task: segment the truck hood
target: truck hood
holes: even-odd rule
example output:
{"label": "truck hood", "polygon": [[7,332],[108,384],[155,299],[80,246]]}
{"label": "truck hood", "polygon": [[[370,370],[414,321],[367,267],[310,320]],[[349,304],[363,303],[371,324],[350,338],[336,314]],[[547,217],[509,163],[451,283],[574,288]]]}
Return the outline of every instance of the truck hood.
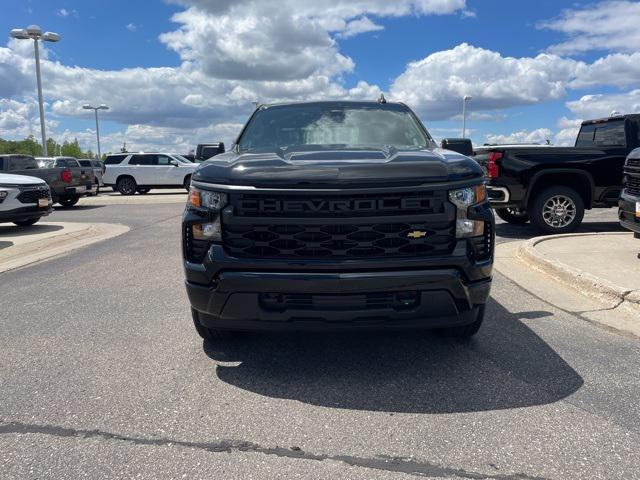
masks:
{"label": "truck hood", "polygon": [[267,151],[240,153],[231,151],[217,156],[201,164],[192,176],[195,181],[223,184],[278,188],[369,187],[415,185],[427,183],[481,179],[484,173],[476,162],[458,153],[442,149],[426,150],[401,150],[391,149],[335,149],[283,151]]}
{"label": "truck hood", "polygon": [[12,174],[8,174],[0,173],[0,185],[37,185],[46,183],[42,179],[30,176]]}

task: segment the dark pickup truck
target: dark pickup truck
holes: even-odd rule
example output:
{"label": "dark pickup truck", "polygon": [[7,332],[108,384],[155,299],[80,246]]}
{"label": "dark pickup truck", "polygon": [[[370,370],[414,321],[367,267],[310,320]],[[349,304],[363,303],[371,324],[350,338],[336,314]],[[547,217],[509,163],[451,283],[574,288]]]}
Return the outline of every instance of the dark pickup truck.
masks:
{"label": "dark pickup truck", "polygon": [[482,169],[472,159],[452,151],[440,149],[407,105],[381,102],[319,102],[260,106],[253,114],[231,150],[202,163],[193,174],[182,226],[183,254],[186,284],[196,330],[205,339],[217,338],[224,330],[312,330],[440,328],[452,336],[468,337],[479,331],[491,285],[494,243],[493,216],[487,200]]}
{"label": "dark pickup truck", "polygon": [[80,197],[94,193],[96,189],[96,181],[94,171],[90,168],[81,167],[73,157],[49,157],[36,159],[32,156],[26,155],[8,154],[10,155],[0,155],[0,172],[4,173],[24,175],[40,178],[49,185],[53,202],[67,207],[75,205]]}
{"label": "dark pickup truck", "polygon": [[557,147],[522,145],[508,146],[487,146],[476,148],[474,158],[484,169],[491,203],[499,217],[510,223],[523,224],[530,220],[540,230],[547,233],[565,233],[573,231],[581,224],[585,209],[617,206],[622,187],[624,161],[629,152],[640,145],[640,113],[586,121],[582,124],[574,147]]}

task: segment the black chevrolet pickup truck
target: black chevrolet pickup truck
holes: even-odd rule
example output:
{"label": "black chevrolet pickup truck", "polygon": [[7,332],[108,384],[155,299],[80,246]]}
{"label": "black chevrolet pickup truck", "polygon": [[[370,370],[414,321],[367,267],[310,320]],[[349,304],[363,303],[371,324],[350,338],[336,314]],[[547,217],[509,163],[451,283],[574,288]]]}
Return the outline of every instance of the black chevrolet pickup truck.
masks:
{"label": "black chevrolet pickup truck", "polygon": [[194,173],[182,225],[183,255],[186,283],[196,329],[203,338],[211,340],[230,330],[312,330],[438,328],[453,336],[468,337],[476,333],[482,322],[491,284],[494,243],[494,218],[487,200],[482,169],[471,159],[455,152],[439,149],[418,119],[406,105],[382,102],[324,102],[266,105],[256,109],[231,149],[201,164]]}
{"label": "black chevrolet pickup truck", "polygon": [[585,209],[617,206],[621,191],[625,158],[629,152],[640,145],[640,113],[586,121],[582,124],[574,147],[523,146],[487,146],[476,148],[474,157],[485,170],[491,204],[500,218],[513,224],[523,224],[530,220],[537,228],[546,233],[565,233],[573,231],[581,224]]}

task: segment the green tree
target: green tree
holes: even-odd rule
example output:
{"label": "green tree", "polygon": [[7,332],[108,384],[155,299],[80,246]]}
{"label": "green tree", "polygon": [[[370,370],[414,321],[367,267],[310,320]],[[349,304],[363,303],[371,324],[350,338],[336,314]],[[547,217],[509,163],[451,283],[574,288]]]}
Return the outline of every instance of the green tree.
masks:
{"label": "green tree", "polygon": [[[7,140],[0,138],[0,154],[23,154],[35,156],[42,156],[42,150],[41,146],[32,135],[23,140]],[[57,155],[71,156],[77,158],[92,158],[96,155],[90,150],[83,152],[76,138],[73,142],[66,141],[61,145],[50,137],[47,141],[48,156],[59,156]]]}
{"label": "green tree", "polygon": [[79,145],[77,138],[72,142],[65,141],[62,145],[61,150],[61,155],[73,157],[78,158],[83,158],[84,154]]}

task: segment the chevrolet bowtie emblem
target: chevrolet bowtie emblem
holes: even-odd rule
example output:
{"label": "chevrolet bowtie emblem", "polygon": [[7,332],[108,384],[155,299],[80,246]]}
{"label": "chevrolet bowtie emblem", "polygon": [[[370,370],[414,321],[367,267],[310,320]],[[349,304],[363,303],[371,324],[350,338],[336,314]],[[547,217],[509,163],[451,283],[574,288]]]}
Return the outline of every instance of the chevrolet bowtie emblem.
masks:
{"label": "chevrolet bowtie emblem", "polygon": [[408,233],[407,236],[408,238],[417,239],[425,237],[427,234],[427,232],[423,231],[416,230]]}

